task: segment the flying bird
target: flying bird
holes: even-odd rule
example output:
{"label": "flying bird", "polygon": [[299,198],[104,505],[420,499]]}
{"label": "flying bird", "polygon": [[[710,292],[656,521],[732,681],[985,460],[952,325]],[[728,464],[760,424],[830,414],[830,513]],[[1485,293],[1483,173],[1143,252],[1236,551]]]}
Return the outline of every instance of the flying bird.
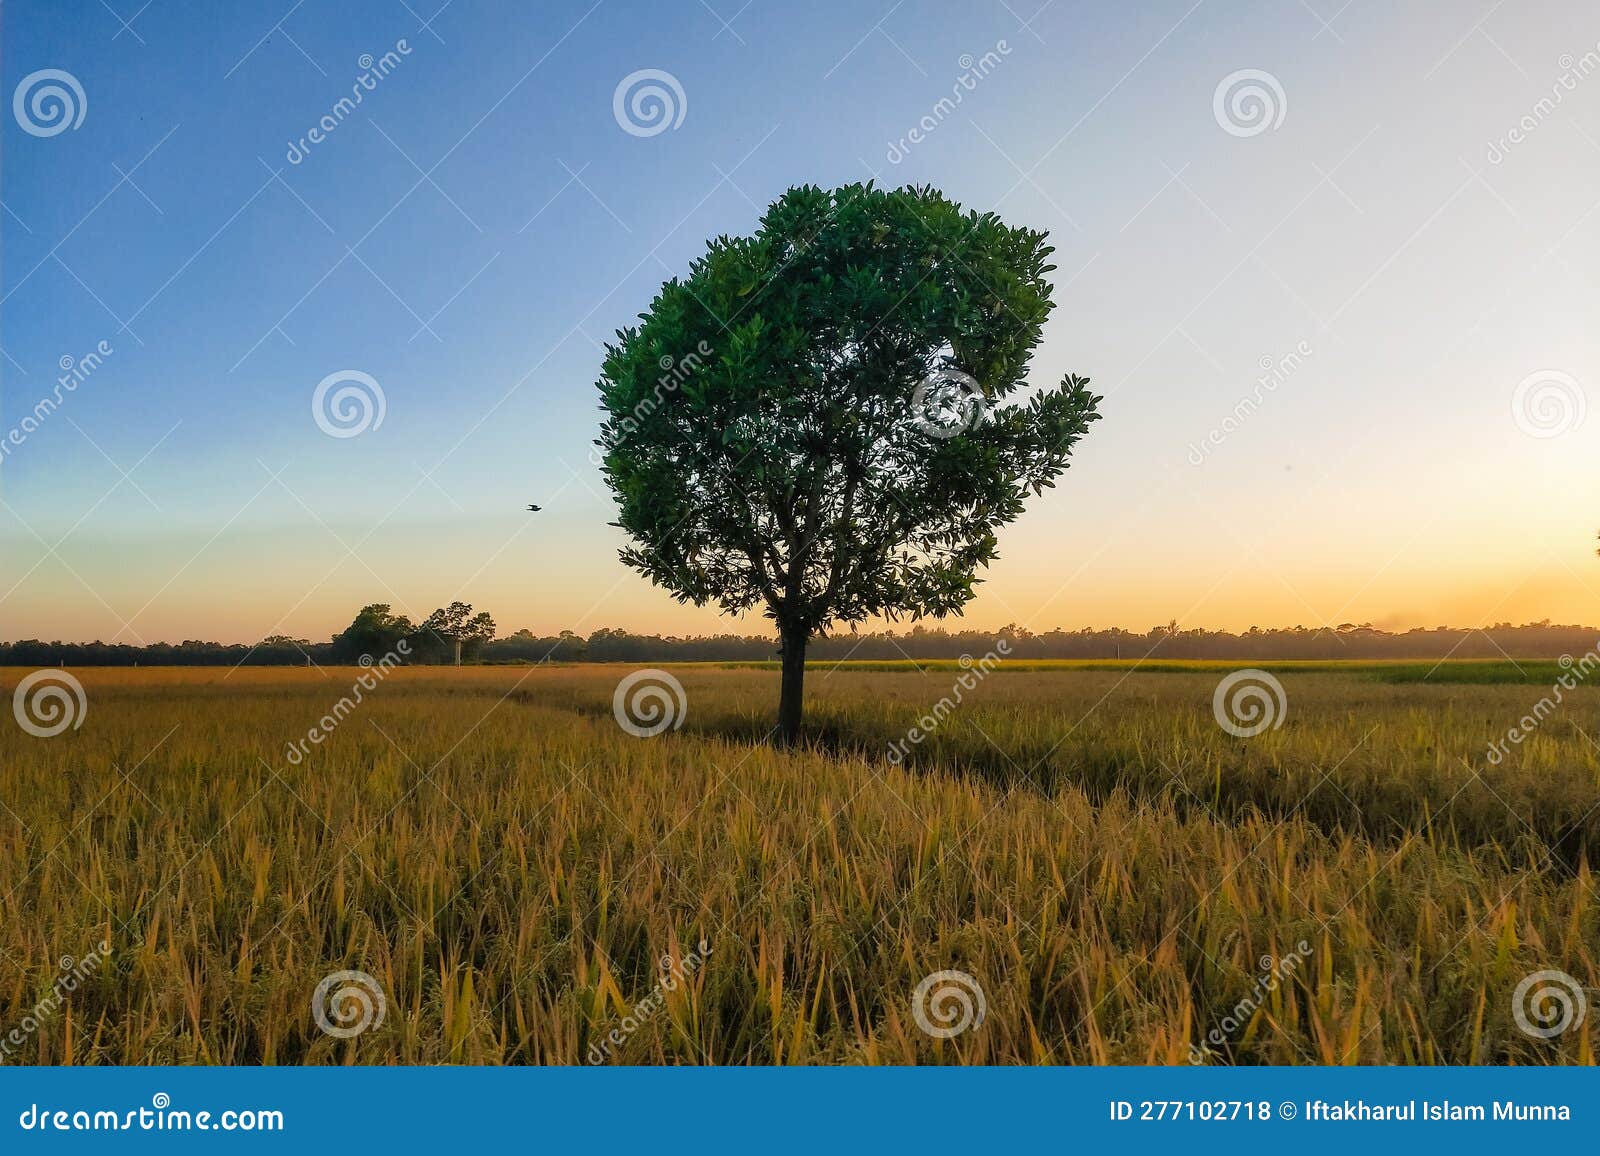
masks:
{"label": "flying bird", "polygon": [[529,512],[538,512],[543,508],[536,504],[529,504],[527,508]]}

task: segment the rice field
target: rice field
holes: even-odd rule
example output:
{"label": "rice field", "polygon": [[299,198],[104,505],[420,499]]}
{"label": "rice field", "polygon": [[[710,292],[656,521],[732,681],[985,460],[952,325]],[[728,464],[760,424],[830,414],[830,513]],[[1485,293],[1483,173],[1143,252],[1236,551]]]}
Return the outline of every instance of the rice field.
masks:
{"label": "rice field", "polygon": [[[0,725],[0,1063],[85,1064],[906,1064],[1594,1064],[1597,1011],[1546,1036],[1518,987],[1531,973],[1562,972],[1591,1003],[1600,987],[1600,911],[1590,867],[1600,846],[1600,691],[1580,685],[1532,717],[1550,686],[1473,676],[1390,681],[1381,666],[1274,667],[1285,694],[1279,725],[1242,738],[1218,726],[1212,695],[1229,666],[1153,670],[1083,666],[997,671],[961,689],[959,666],[814,667],[808,679],[810,745],[784,752],[763,744],[778,690],[775,670],[707,665],[670,667],[683,690],[681,725],[641,738],[618,725],[612,695],[630,666],[75,670],[88,703],[79,727],[48,738]],[[28,670],[0,670],[6,700]]]}

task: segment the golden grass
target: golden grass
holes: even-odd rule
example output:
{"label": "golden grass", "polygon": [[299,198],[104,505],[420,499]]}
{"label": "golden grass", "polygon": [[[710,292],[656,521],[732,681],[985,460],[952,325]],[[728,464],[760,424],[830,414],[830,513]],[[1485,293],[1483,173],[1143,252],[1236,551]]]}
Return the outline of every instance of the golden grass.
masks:
{"label": "golden grass", "polygon": [[[680,960],[703,940],[712,952],[616,1050],[623,1063],[1177,1063],[1253,989],[1262,956],[1281,957],[1305,940],[1311,957],[1228,1034],[1213,1060],[1276,1063],[1594,1063],[1595,1020],[1549,1041],[1529,1038],[1512,1023],[1512,989],[1527,972],[1555,968],[1600,986],[1600,921],[1582,837],[1558,847],[1563,824],[1592,832],[1600,787],[1600,692],[1581,690],[1499,769],[1484,766],[1481,754],[1538,696],[1527,686],[1392,687],[1329,674],[1287,674],[1289,723],[1249,741],[1223,735],[1209,714],[1215,675],[1063,671],[992,675],[904,767],[880,753],[951,687],[949,673],[813,672],[815,749],[782,753],[757,744],[777,691],[770,672],[678,667],[690,707],[684,730],[645,740],[623,733],[611,717],[611,692],[628,667],[399,669],[298,767],[284,754],[349,688],[358,670],[79,670],[90,699],[83,729],[45,740],[0,725],[0,1042],[51,988],[61,955],[81,958],[107,936],[114,955],[6,1058],[35,1063],[574,1063],[655,989],[661,956]],[[375,975],[389,1002],[383,1025],[347,1041],[318,1031],[310,1002],[319,979],[342,968]],[[949,1041],[929,1038],[911,1017],[917,981],[942,968],[970,972],[987,996],[986,1021]],[[6,699],[23,671],[0,671]]]}

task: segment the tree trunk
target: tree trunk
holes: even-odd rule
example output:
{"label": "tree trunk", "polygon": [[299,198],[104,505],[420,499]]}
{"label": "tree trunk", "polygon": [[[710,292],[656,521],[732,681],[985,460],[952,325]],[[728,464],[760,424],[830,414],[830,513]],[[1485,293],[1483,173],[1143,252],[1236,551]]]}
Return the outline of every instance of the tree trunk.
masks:
{"label": "tree trunk", "polygon": [[810,633],[803,628],[784,627],[780,629],[782,665],[782,676],[776,738],[780,746],[792,746],[798,741],[803,714],[803,689],[805,669],[805,655]]}

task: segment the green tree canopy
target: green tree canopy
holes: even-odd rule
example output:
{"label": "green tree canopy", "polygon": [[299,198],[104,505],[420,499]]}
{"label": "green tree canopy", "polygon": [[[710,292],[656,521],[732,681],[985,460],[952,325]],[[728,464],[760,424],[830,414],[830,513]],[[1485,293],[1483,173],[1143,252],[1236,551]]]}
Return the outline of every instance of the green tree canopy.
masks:
{"label": "green tree canopy", "polygon": [[335,657],[342,661],[354,661],[364,657],[377,659],[394,651],[398,643],[411,635],[414,628],[408,617],[393,615],[390,604],[370,604],[359,611],[351,625],[333,639],[333,650]]}
{"label": "green tree canopy", "polygon": [[432,653],[438,660],[447,662],[474,658],[485,643],[493,639],[496,632],[496,623],[488,612],[473,613],[473,606],[455,600],[449,606],[435,610],[418,628],[418,645],[423,653]]}
{"label": "green tree canopy", "polygon": [[645,314],[607,347],[601,377],[603,470],[619,506],[618,524],[634,539],[621,558],[681,600],[739,613],[758,607],[776,624],[785,666],[778,729],[787,741],[798,733],[806,642],[835,623],[949,615],[973,597],[978,570],[996,558],[996,529],[1021,515],[1026,497],[1052,484],[1096,414],[1098,399],[1076,375],[1014,404],[1051,307],[1047,234],[1005,225],[995,214],[967,212],[931,188],[880,190],[868,184],[827,191],[811,186],[792,189],[766,210],[753,237],[717,237],[684,277],[666,282]]}

